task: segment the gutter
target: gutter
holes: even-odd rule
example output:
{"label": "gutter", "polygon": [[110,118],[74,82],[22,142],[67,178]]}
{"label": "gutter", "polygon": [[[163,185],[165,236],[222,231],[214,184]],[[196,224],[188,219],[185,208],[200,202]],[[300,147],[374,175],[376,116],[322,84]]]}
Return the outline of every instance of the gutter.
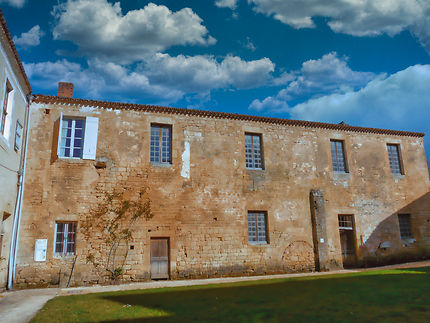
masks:
{"label": "gutter", "polygon": [[7,289],[9,290],[13,289],[13,285],[15,277],[16,262],[16,258],[18,247],[18,241],[20,226],[20,222],[22,211],[22,203],[24,191],[24,184],[26,165],[27,150],[28,144],[28,139],[30,120],[30,105],[34,96],[30,93],[27,96],[27,108],[25,112],[25,140],[23,140],[24,147],[22,147],[19,171],[18,170],[17,189],[17,196],[15,208],[14,213],[14,220],[13,224],[12,235],[9,257],[8,274]]}

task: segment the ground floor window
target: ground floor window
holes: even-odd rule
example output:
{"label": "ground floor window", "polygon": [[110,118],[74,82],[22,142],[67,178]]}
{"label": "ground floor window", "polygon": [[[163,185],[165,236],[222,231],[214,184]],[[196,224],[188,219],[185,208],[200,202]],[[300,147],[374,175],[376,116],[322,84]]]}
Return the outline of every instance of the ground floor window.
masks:
{"label": "ground floor window", "polygon": [[55,229],[55,255],[63,256],[66,255],[75,255],[76,231],[77,222],[60,222],[56,222]]}
{"label": "ground floor window", "polygon": [[410,239],[413,238],[411,227],[411,219],[410,214],[398,214],[398,220],[399,224],[400,236],[402,240],[406,239]]}
{"label": "ground floor window", "polygon": [[251,243],[268,243],[267,234],[267,213],[260,211],[248,211],[248,241]]}

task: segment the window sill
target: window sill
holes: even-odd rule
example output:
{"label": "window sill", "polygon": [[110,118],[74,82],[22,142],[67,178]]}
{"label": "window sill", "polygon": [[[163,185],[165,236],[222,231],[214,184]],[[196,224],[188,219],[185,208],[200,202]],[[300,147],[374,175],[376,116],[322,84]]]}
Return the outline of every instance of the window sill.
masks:
{"label": "window sill", "polygon": [[336,180],[346,180],[350,178],[350,173],[344,172],[335,172],[334,170],[333,174],[333,178]]}
{"label": "window sill", "polygon": [[55,259],[73,259],[75,256],[75,254],[54,254],[53,257]]}
{"label": "window sill", "polygon": [[402,245],[405,246],[412,244],[416,242],[416,239],[412,238],[403,238],[402,240],[401,238]]}
{"label": "window sill", "polygon": [[160,163],[150,162],[150,165],[156,167],[172,167],[172,164],[170,163]]}
{"label": "window sill", "polygon": [[395,180],[404,179],[405,177],[405,175],[403,174],[391,174],[392,178]]}
{"label": "window sill", "polygon": [[263,171],[266,169],[260,168],[246,168],[247,171]]}
{"label": "window sill", "polygon": [[254,246],[262,246],[262,247],[266,246],[270,246],[271,245],[267,242],[248,242],[249,245]]}

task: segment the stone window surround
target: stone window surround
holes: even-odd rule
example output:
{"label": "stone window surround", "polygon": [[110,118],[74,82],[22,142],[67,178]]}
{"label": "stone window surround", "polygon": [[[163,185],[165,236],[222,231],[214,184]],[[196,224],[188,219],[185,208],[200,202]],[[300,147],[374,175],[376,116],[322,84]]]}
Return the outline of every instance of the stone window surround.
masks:
{"label": "stone window surround", "polygon": [[[335,138],[337,139],[330,139],[330,149],[332,160],[332,164],[333,172],[339,174],[349,174],[349,169],[347,159],[347,155],[345,147],[345,140],[339,139]],[[336,158],[336,163],[333,158],[333,154]],[[333,143],[334,145],[335,151],[333,151]],[[339,146],[340,144],[340,148],[339,150]]]}
{"label": "stone window surround", "polygon": [[1,102],[0,117],[0,121],[2,125],[3,129],[1,129],[0,134],[0,144],[5,150],[9,148],[10,130],[12,123],[13,105],[14,93],[14,89],[11,84],[9,75],[5,69],[5,79],[3,87],[4,90],[3,93],[4,94]]}
{"label": "stone window surround", "polygon": [[[405,174],[403,162],[402,158],[401,147],[400,143],[391,143],[391,142],[386,144],[387,150],[388,160],[391,174],[394,176],[401,177]],[[393,154],[393,153],[397,155],[397,159]],[[395,146],[395,152],[394,150],[393,152],[394,148]],[[394,168],[392,166],[393,164]]]}
{"label": "stone window surround", "polygon": [[[250,210],[247,212],[248,232],[248,243],[251,245],[269,245],[268,226],[268,215],[267,211],[262,211]],[[259,220],[263,219],[264,220],[264,240],[259,240],[259,228]],[[254,227],[255,225],[255,233],[256,241],[250,241],[250,230],[251,226]],[[250,219],[250,215],[254,215],[255,216],[255,220]],[[263,235],[260,235],[262,238],[263,236]]]}
{"label": "stone window surround", "polygon": [[[150,139],[149,137],[150,143],[149,148],[150,164],[155,166],[168,167],[172,165],[172,158],[173,152],[172,148],[173,144],[173,128],[172,124],[160,123],[153,122],[155,123],[150,123]],[[158,160],[156,160],[155,150],[153,151],[156,147],[156,142],[152,140],[153,138],[152,133],[155,128],[158,128],[160,132],[156,138],[158,138]],[[167,137],[166,137],[168,141],[167,146],[167,151],[165,151],[166,154],[163,158],[163,140],[166,133],[162,131],[165,129],[167,130]],[[164,157],[165,161],[162,161]]]}
{"label": "stone window surround", "polygon": [[[264,170],[264,163],[263,142],[263,137],[262,133],[246,132],[245,133],[245,163],[246,169],[251,170]],[[247,147],[247,141],[246,143],[247,136],[251,138],[251,147]],[[256,149],[254,145],[255,143],[254,139],[258,137],[258,143],[259,145]],[[247,149],[251,148],[250,154],[247,153]],[[260,167],[254,167],[257,163]],[[249,158],[247,158],[247,155],[249,155]],[[253,165],[248,165],[251,164]]]}
{"label": "stone window surround", "polygon": [[[53,252],[54,257],[58,258],[70,256],[74,256],[76,253],[76,241],[77,225],[77,221],[56,221],[55,224],[54,240],[53,247],[54,247]],[[57,251],[57,234],[58,224],[63,224],[63,234],[61,247],[61,251]],[[72,252],[67,252],[68,242],[69,236],[72,232],[73,242],[70,244],[74,247]],[[69,229],[72,224],[72,228],[70,231]]]}

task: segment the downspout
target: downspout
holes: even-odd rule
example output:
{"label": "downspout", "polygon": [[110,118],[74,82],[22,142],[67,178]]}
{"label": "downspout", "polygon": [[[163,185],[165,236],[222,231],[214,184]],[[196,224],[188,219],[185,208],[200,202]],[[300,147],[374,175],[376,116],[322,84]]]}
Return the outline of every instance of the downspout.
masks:
{"label": "downspout", "polygon": [[22,147],[19,171],[18,170],[17,191],[17,196],[15,208],[14,213],[14,220],[13,224],[12,235],[9,257],[8,276],[7,289],[11,290],[13,288],[13,284],[15,276],[16,262],[16,257],[18,245],[18,241],[20,226],[20,221],[22,210],[22,203],[24,191],[24,184],[26,164],[26,160],[28,143],[28,139],[30,120],[30,105],[33,98],[30,92],[27,96],[27,108],[25,112],[25,123],[24,121],[25,129],[25,136],[23,141],[24,147]]}

